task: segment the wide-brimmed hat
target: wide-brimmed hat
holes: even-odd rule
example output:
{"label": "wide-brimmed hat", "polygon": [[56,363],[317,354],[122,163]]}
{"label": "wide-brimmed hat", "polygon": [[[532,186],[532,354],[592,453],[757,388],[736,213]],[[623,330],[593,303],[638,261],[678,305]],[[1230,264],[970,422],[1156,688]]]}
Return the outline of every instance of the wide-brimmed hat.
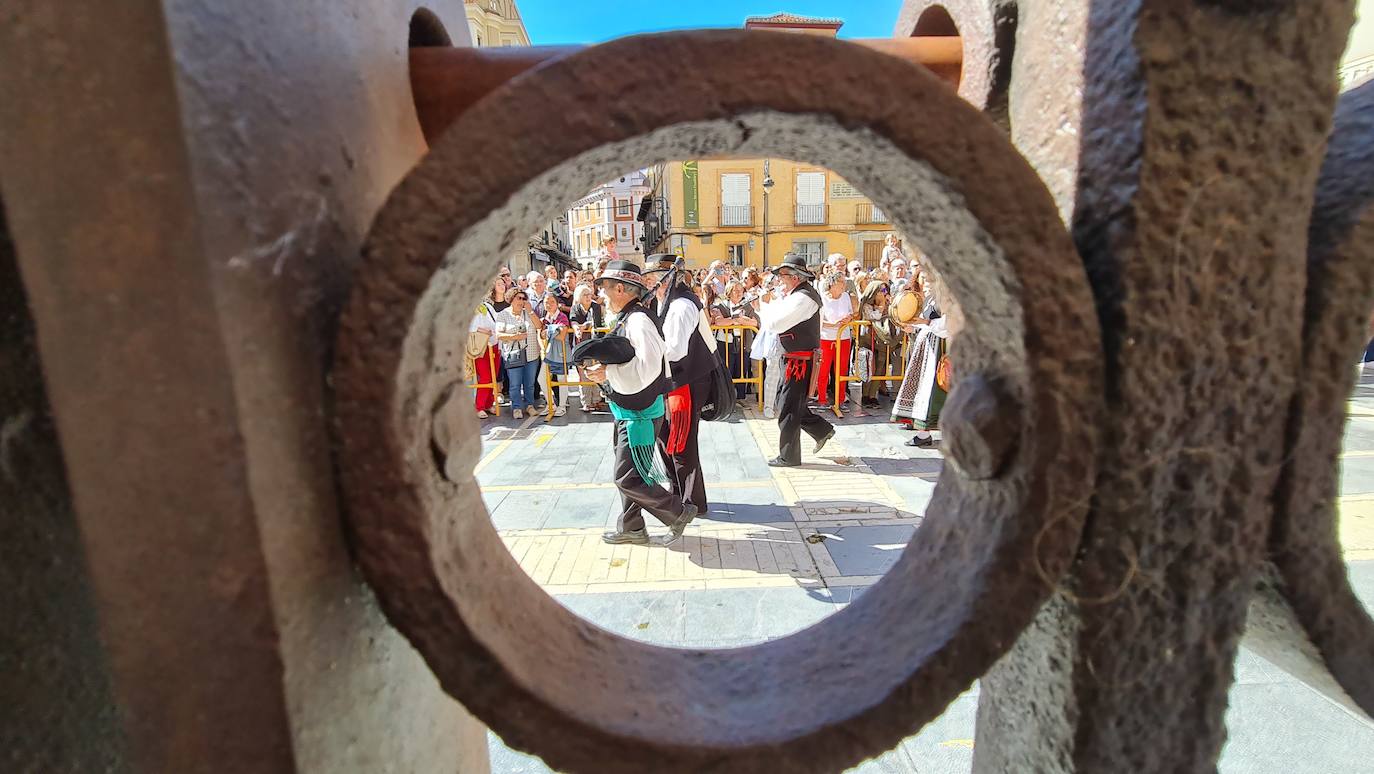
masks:
{"label": "wide-brimmed hat", "polygon": [[588,360],[595,360],[601,363],[611,365],[624,364],[634,359],[634,351],[633,346],[627,338],[617,335],[605,335],[586,340],[575,346],[570,356],[570,362],[579,366]]}
{"label": "wide-brimmed hat", "polygon": [[643,273],[646,275],[650,275],[662,273],[669,271],[675,268],[682,268],[680,264],[682,259],[674,253],[657,253],[647,257],[645,261],[645,267]]}
{"label": "wide-brimmed hat", "polygon": [[804,276],[808,279],[815,279],[815,274],[808,266],[804,257],[791,253],[787,253],[778,268],[791,270]]}
{"label": "wide-brimmed hat", "polygon": [[624,283],[635,286],[645,291],[648,289],[642,272],[639,266],[631,261],[625,260],[613,260],[607,264],[600,277],[595,278],[597,283],[608,281]]}

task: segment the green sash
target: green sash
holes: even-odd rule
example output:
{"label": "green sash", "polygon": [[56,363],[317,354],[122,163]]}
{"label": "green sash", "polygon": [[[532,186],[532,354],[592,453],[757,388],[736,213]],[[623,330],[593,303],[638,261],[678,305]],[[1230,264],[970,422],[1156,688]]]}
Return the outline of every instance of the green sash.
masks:
{"label": "green sash", "polygon": [[665,415],[665,400],[660,394],[651,405],[640,411],[630,410],[619,405],[612,400],[609,405],[616,421],[624,425],[634,464],[641,477],[647,484],[654,485],[667,480],[667,476],[658,460],[656,453],[656,444],[657,440],[653,421]]}

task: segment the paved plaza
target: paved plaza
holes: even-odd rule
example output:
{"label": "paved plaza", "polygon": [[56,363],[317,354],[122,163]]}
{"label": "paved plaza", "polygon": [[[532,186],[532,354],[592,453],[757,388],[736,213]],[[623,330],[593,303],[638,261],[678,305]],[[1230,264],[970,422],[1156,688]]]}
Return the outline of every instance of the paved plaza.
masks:
{"label": "paved plaza", "polygon": [[[508,414],[484,423],[482,458],[475,470],[496,527],[521,567],[567,608],[598,625],[623,636],[671,647],[736,647],[790,634],[844,608],[891,567],[919,525],[943,464],[938,450],[904,447],[911,434],[888,422],[885,409],[835,420],[838,433],[819,458],[807,453],[800,468],[774,469],[765,464],[777,452],[777,422],[763,419],[752,404],[728,423],[702,423],[701,453],[712,507],[673,546],[608,546],[599,535],[614,524],[619,499],[612,483],[610,415],[580,413],[573,398],[566,418],[512,420]],[[1374,755],[1374,725],[1314,692],[1262,658],[1241,649],[1227,721],[1231,736],[1218,766],[1223,773],[1327,774],[1368,771]],[[1374,605],[1374,373],[1355,394],[1343,462],[1342,537],[1355,586],[1367,604]],[[977,694],[976,684],[922,731],[891,752],[854,769],[859,772],[967,772],[971,766]],[[498,774],[549,772],[540,760],[507,749],[491,735],[492,770]],[[649,517],[650,533],[660,537],[666,530]]]}

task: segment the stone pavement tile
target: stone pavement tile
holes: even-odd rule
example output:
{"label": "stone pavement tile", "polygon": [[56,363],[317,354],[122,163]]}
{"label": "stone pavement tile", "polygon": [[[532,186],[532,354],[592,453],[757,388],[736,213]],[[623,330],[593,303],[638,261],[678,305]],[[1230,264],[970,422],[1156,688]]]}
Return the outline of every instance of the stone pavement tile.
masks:
{"label": "stone pavement tile", "polygon": [[904,740],[899,747],[907,753],[914,765],[912,772],[966,772],[971,770],[977,701],[976,693],[966,692],[952,702],[941,715],[921,729],[917,734]]}
{"label": "stone pavement tile", "polygon": [[1323,774],[1369,772],[1374,754],[1374,724],[1358,719],[1323,696],[1300,684],[1241,684],[1232,686],[1225,720],[1228,734],[1217,769],[1223,774],[1266,774],[1271,771],[1289,774]]}
{"label": "stone pavement tile", "polygon": [[915,762],[911,760],[910,755],[904,746],[899,745],[897,748],[876,758],[865,761],[854,768],[847,770],[851,774],[913,774],[927,770],[916,766]]}
{"label": "stone pavement tile", "polygon": [[1339,540],[1347,558],[1351,560],[1361,560],[1374,559],[1374,495],[1362,494],[1342,497],[1338,502],[1338,516]]}
{"label": "stone pavement tile", "polygon": [[808,590],[794,585],[754,589],[708,589],[704,591],[684,592],[686,607],[686,632],[684,641],[688,646],[709,640],[736,640],[756,642],[789,634],[811,625],[839,609],[826,589]]}
{"label": "stone pavement tile", "polygon": [[532,492],[516,491],[507,493],[498,507],[491,512],[493,524],[498,531],[540,528],[557,499],[558,493],[554,491],[538,491]]}
{"label": "stone pavement tile", "polygon": [[487,510],[488,514],[494,514],[509,493],[504,491],[490,492],[482,490],[482,498]]}
{"label": "stone pavement tile", "polygon": [[717,503],[762,505],[769,504],[783,504],[784,502],[777,488],[770,479],[757,486],[722,487],[712,487],[708,480],[707,494],[713,505]]}
{"label": "stone pavement tile", "polygon": [[488,745],[490,760],[490,771],[494,774],[552,774],[553,770],[543,763],[539,758],[515,751],[507,747],[495,733],[488,731]]}
{"label": "stone pavement tile", "polygon": [[841,574],[845,576],[880,576],[894,564],[914,532],[914,527],[907,525],[846,527],[823,531],[829,536],[824,542],[824,546]]}
{"label": "stone pavement tile", "polygon": [[584,619],[604,629],[628,638],[660,645],[680,645],[686,640],[687,596],[707,592],[673,590],[669,591],[643,591],[632,594],[598,593],[563,595],[555,598],[565,607]]}
{"label": "stone pavement tile", "polygon": [[912,477],[894,477],[887,478],[886,483],[902,499],[902,505],[906,511],[912,514],[919,515],[924,513],[933,495],[935,484],[920,478]]}
{"label": "stone pavement tile", "polygon": [[904,477],[917,478],[932,484],[936,482],[943,466],[943,459],[939,457],[924,456],[899,459],[881,457],[860,457],[856,459],[874,474],[887,477]]}
{"label": "stone pavement tile", "polygon": [[543,528],[561,528],[604,527],[607,510],[612,503],[618,503],[618,493],[613,489],[571,489],[558,492],[554,504],[544,520]]}
{"label": "stone pavement tile", "polygon": [[789,506],[773,504],[759,505],[729,502],[727,503],[713,503],[707,519],[714,521],[743,524],[768,524],[790,522],[792,518]]}
{"label": "stone pavement tile", "polygon": [[1361,560],[1347,562],[1347,571],[1350,583],[1356,595],[1362,602],[1366,609],[1374,613],[1374,560]]}
{"label": "stone pavement tile", "polygon": [[1374,457],[1346,457],[1341,459],[1340,495],[1345,495],[1374,492]]}
{"label": "stone pavement tile", "polygon": [[1366,422],[1356,424],[1352,422],[1346,427],[1343,437],[1343,451],[1349,452],[1353,451],[1374,450],[1374,424]]}
{"label": "stone pavement tile", "polygon": [[1299,685],[1298,681],[1282,669],[1266,659],[1254,653],[1247,648],[1243,646],[1238,649],[1234,667],[1234,683],[1239,684],[1286,684]]}

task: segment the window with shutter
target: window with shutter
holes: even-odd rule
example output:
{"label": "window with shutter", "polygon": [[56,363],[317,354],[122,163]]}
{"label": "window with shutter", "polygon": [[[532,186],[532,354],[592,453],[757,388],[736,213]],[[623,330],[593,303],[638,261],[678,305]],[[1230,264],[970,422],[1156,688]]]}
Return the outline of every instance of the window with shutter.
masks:
{"label": "window with shutter", "polygon": [[796,178],[796,206],[795,223],[800,224],[822,224],[826,222],[825,213],[825,172],[800,172]]}
{"label": "window with shutter", "polygon": [[752,226],[752,219],[750,195],[750,175],[745,173],[729,173],[721,175],[721,209],[720,226]]}

